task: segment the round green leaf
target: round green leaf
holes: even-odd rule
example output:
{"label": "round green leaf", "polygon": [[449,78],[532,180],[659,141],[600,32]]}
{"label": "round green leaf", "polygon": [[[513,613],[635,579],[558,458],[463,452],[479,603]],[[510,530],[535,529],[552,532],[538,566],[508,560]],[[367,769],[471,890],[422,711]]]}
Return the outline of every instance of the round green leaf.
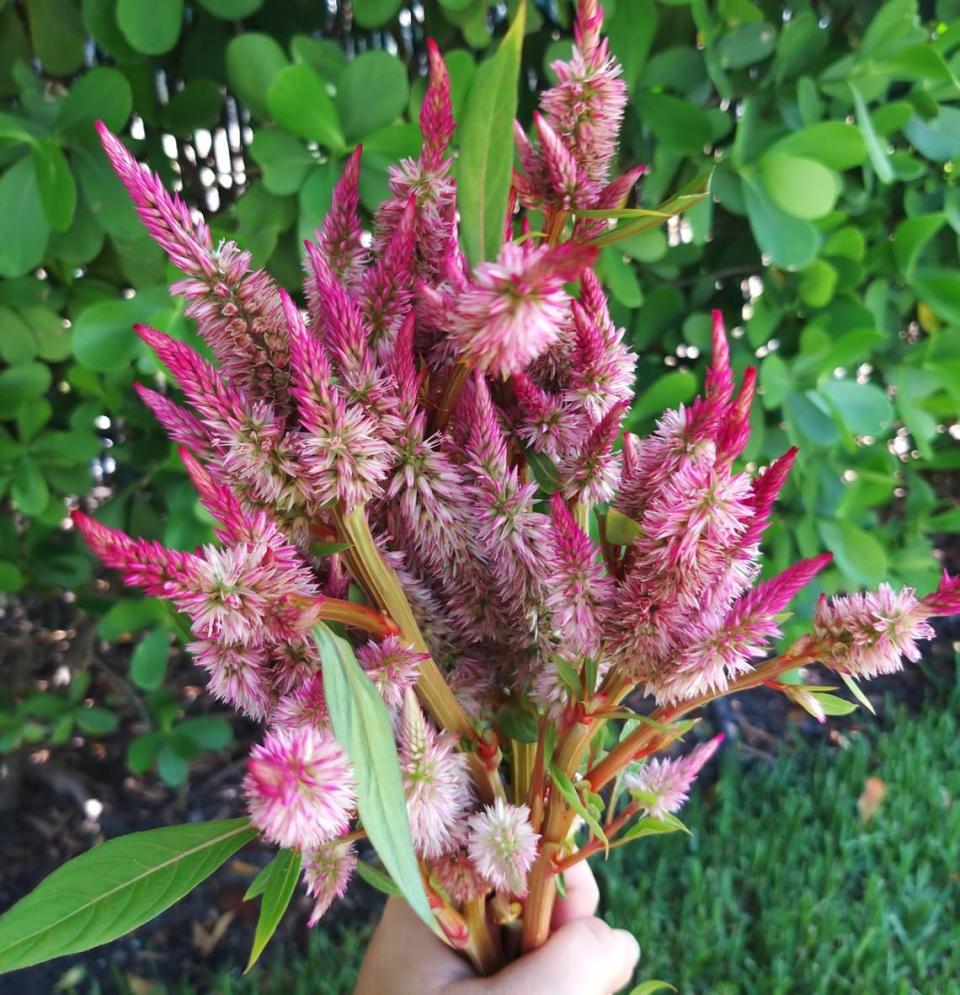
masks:
{"label": "round green leaf", "polygon": [[129,363],[137,350],[139,341],[132,329],[131,307],[129,301],[119,300],[101,301],[87,308],[78,316],[73,329],[74,352],[78,360],[90,369],[105,372],[121,369]]}
{"label": "round green leaf", "polygon": [[24,582],[24,578],[22,573],[16,564],[6,561],[0,561],[0,591],[7,593],[13,593],[22,589]]}
{"label": "round green leaf", "polygon": [[768,256],[774,264],[786,269],[800,269],[809,264],[815,257],[820,243],[820,236],[816,228],[808,221],[793,217],[780,209],[771,199],[753,175],[744,174],[741,178],[743,194],[751,229],[761,250]]}
{"label": "round green leaf", "polygon": [[117,24],[116,13],[116,0],[82,0],[82,18],[87,31],[101,49],[116,60],[120,64],[133,64],[143,60],[143,56],[130,45]]}
{"label": "round green leaf", "polygon": [[643,92],[636,95],[634,102],[634,109],[641,123],[649,128],[661,143],[675,150],[693,155],[700,154],[713,140],[713,125],[707,112],[684,99],[665,93]]}
{"label": "round green leaf", "polygon": [[127,40],[137,51],[150,55],[161,55],[175,46],[180,35],[183,19],[183,0],[117,0],[117,23]]}
{"label": "round green leaf", "polygon": [[89,735],[103,735],[110,734],[116,731],[119,725],[119,719],[116,713],[108,709],[96,706],[88,708],[84,707],[76,710],[75,719],[78,728]]}
{"label": "round green leaf", "polygon": [[854,125],[839,121],[829,121],[814,124],[792,133],[771,146],[767,154],[781,154],[815,160],[832,169],[841,171],[861,165],[867,156],[866,144],[862,134]]}
{"label": "round green leaf", "polygon": [[130,85],[125,75],[115,68],[97,66],[76,80],[61,107],[57,123],[60,128],[81,139],[90,138],[94,121],[101,120],[112,130],[119,131],[126,123],[133,107],[133,98]]}
{"label": "round green leaf", "polygon": [[259,117],[269,117],[267,95],[276,76],[288,63],[287,57],[279,43],[269,35],[258,33],[244,33],[233,38],[228,44],[226,54],[226,69],[230,88],[240,101]]}
{"label": "round green leaf", "polygon": [[46,364],[34,363],[28,363],[14,366],[0,372],[0,418],[8,418],[14,415],[19,407],[24,403],[32,401],[44,395],[49,388],[52,380],[50,368]]}
{"label": "round green leaf", "polygon": [[74,172],[84,198],[94,218],[109,234],[119,239],[136,239],[143,235],[143,226],[131,203],[129,196],[122,184],[113,172],[102,150],[98,147],[78,147],[71,152],[71,161]]}
{"label": "round green leaf", "polygon": [[276,123],[296,135],[335,149],[343,149],[344,143],[336,108],[326,89],[326,85],[318,73],[305,62],[284,67],[276,76],[269,90],[268,99],[269,110]]}
{"label": "round green leaf", "polygon": [[36,338],[32,330],[19,314],[11,308],[5,307],[0,307],[0,356],[7,364],[14,365],[27,363],[36,356],[38,349]]}
{"label": "round green leaf", "polygon": [[26,7],[34,53],[40,60],[46,73],[55,76],[68,76],[83,66],[85,33],[78,7],[70,0],[27,0]]}
{"label": "round green leaf", "polygon": [[627,428],[632,431],[647,420],[691,400],[696,392],[698,384],[696,376],[691,372],[683,370],[676,370],[663,375],[641,393],[635,402],[628,417]]}
{"label": "round green leaf", "polygon": [[68,162],[59,144],[50,138],[36,143],[32,149],[37,185],[49,226],[53,231],[62,232],[69,228],[76,208],[77,196],[76,184]]}
{"label": "round green leaf", "polygon": [[312,239],[330,208],[332,193],[338,178],[338,170],[331,161],[314,167],[299,192],[299,215],[298,236],[301,240]]}
{"label": "round green leaf", "polygon": [[849,379],[830,379],[821,384],[819,391],[829,402],[851,434],[865,436],[881,436],[890,426],[893,416],[893,408],[884,390],[874,383],[862,383]]}
{"label": "round green leaf", "polygon": [[737,69],[746,67],[767,58],[773,52],[776,41],[776,32],[771,24],[764,22],[750,22],[739,25],[720,39],[716,46],[716,51],[721,67],[729,69]]}
{"label": "round green leaf", "polygon": [[838,277],[837,270],[829,263],[820,259],[816,259],[803,271],[798,288],[798,293],[802,301],[809,306],[815,308],[821,308],[826,306],[832,298],[836,287]]}
{"label": "round green leaf", "polygon": [[325,81],[336,84],[348,62],[345,52],[338,43],[330,39],[319,39],[301,34],[293,36],[290,46],[294,61],[306,63],[316,70]]}
{"label": "round green leaf", "polygon": [[848,521],[821,520],[818,524],[818,530],[828,550],[833,553],[836,566],[840,569],[848,583],[855,587],[875,587],[888,577],[888,565],[886,553],[882,544],[875,536]]}
{"label": "round green leaf", "polygon": [[251,15],[262,7],[264,0],[197,0],[200,6],[215,16],[225,20],[235,20]]}
{"label": "round green leaf", "polygon": [[15,466],[11,487],[11,497],[15,506],[26,515],[35,516],[43,512],[49,501],[49,489],[41,470],[35,461],[29,458],[24,458]]}
{"label": "round green leaf", "polygon": [[829,412],[826,402],[813,391],[809,391],[802,393],[792,393],[787,396],[784,407],[788,418],[788,425],[798,434],[813,444],[826,448],[835,443],[841,436]]}
{"label": "round green leaf", "polygon": [[816,160],[777,153],[768,153],[762,157],[758,165],[761,178],[772,201],[786,213],[796,218],[810,220],[822,217],[831,212],[839,194],[839,185],[835,173]]}
{"label": "round green leaf", "polygon": [[773,353],[766,356],[760,365],[759,376],[762,403],[767,410],[772,410],[780,407],[792,386],[792,379],[787,365],[777,353]]}
{"label": "round green leaf", "polygon": [[298,192],[316,161],[301,140],[288,132],[277,128],[261,128],[256,131],[250,150],[252,157],[262,168],[264,185],[268,192],[277,196],[285,196]]}
{"label": "round green leaf", "polygon": [[0,917],[0,972],[6,972],[109,942],[155,917],[199,884],[257,834],[244,818],[169,827],[133,834],[106,842],[70,861],[46,878],[36,889]]}
{"label": "round green leaf", "polygon": [[374,28],[383,25],[395,15],[401,4],[401,0],[352,0],[352,9],[356,23],[363,28]]}
{"label": "round green leaf", "polygon": [[218,121],[223,103],[223,98],[220,85],[212,79],[198,78],[191,80],[180,90],[173,95],[165,110],[165,121],[176,134],[187,134],[198,129],[211,127]]}
{"label": "round green leaf", "polygon": [[405,109],[408,97],[408,79],[406,69],[396,57],[384,51],[368,51],[350,62],[341,76],[336,101],[336,105],[347,139],[355,140],[374,130],[392,123]]}
{"label": "round green leaf", "polygon": [[945,162],[960,157],[960,110],[955,107],[940,105],[938,116],[928,121],[914,115],[904,127],[904,133],[916,149],[927,158],[935,162]]}
{"label": "round green leaf", "polygon": [[153,690],[161,686],[165,675],[170,651],[170,642],[167,630],[162,628],[156,628],[143,637],[134,649],[130,664],[130,677],[137,686],[145,690]]}
{"label": "round green leaf", "polygon": [[49,235],[49,226],[39,190],[34,157],[26,156],[5,171],[0,178],[0,277],[16,277],[23,276],[42,262]]}

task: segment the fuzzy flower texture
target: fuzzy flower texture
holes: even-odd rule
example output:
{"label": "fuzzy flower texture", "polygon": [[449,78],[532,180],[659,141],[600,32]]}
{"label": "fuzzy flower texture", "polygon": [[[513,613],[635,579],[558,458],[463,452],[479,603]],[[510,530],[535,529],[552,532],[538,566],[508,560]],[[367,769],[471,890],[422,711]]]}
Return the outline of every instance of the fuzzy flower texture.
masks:
{"label": "fuzzy flower texture", "polygon": [[[352,766],[332,733],[314,628],[323,621],[341,626],[393,719],[412,836],[433,906],[454,911],[480,899],[503,911],[523,900],[550,827],[543,810],[562,799],[543,748],[638,687],[668,711],[738,688],[779,637],[778,616],[830,560],[819,555],[758,583],[761,539],[796,454],[792,449],[755,474],[742,468],[756,378],[752,368],[736,384],[721,318],[715,314],[712,357],[702,398],[664,415],[648,439],[621,432],[633,394],[635,361],[594,272],[595,240],[611,223],[594,212],[622,207],[643,169],[611,176],[627,91],[601,32],[602,12],[594,0],[580,0],[572,58],[554,65],[557,83],[543,94],[531,137],[517,125],[518,167],[500,257],[470,268],[461,251],[449,143],[454,130],[447,68],[434,45],[421,117],[422,151],[391,171],[391,195],[365,229],[359,210],[360,148],[347,159],[326,220],[306,248],[304,310],[232,241],[214,245],[209,230],[102,125],[102,144],[149,231],[184,276],[175,286],[216,363],[157,328],[136,329],[170,373],[136,389],[176,443],[201,501],[217,523],[218,544],[186,552],[128,536],[78,512],[75,524],[102,561],[150,595],[167,600],[190,620],[194,654],[213,695],[266,728],[244,782],[249,817],[269,842],[300,850],[316,919],[347,886],[362,833]],[[856,679],[896,670],[931,633],[927,618],[960,611],[960,580],[949,577],[927,598],[889,589],[820,601],[803,656]],[[629,785],[650,817],[675,813],[715,742],[678,761],[623,759]],[[540,725],[540,744],[512,740],[503,707]],[[575,765],[567,768],[569,792],[584,783]],[[402,611],[384,593],[392,584],[404,594]],[[549,843],[562,856],[570,847],[566,832]]]}

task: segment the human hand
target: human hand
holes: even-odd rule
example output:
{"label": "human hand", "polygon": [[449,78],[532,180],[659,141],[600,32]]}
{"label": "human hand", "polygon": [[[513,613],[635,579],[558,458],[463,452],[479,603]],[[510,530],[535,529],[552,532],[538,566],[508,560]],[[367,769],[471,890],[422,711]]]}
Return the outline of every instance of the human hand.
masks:
{"label": "human hand", "polygon": [[359,974],[355,995],[610,995],[628,983],[640,954],[636,939],[627,931],[613,929],[594,915],[600,898],[597,885],[585,861],[566,872],[567,895],[556,904],[551,925],[553,932],[545,945],[487,978],[478,978],[468,962],[434,936],[401,899],[390,899],[372,939]]}

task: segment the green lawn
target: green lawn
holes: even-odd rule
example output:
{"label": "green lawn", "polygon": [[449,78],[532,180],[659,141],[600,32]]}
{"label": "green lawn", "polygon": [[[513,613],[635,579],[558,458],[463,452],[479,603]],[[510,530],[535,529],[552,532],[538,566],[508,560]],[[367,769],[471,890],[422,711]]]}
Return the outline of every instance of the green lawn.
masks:
{"label": "green lawn", "polygon": [[[608,865],[600,865],[608,921],[632,929],[644,950],[638,978],[656,977],[672,981],[684,995],[960,995],[960,691],[916,717],[905,717],[884,734],[866,720],[866,735],[851,734],[845,748],[800,749],[767,766],[753,762],[743,770],[729,750],[717,788],[689,804],[683,817],[695,835],[654,839],[614,853]],[[281,957],[246,979],[224,975],[216,990],[227,995],[326,995],[349,993],[370,927],[363,931],[316,931],[303,958]],[[870,825],[863,824],[856,805],[867,777],[882,777],[888,793]]]}

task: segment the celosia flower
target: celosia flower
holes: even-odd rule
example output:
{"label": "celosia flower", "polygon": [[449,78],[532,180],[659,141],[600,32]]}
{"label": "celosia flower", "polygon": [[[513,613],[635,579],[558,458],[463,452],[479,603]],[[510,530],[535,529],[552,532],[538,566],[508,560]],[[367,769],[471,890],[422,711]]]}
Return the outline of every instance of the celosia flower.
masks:
{"label": "celosia flower", "polygon": [[536,858],[540,836],[531,826],[529,808],[525,805],[511,805],[498,798],[493,805],[488,806],[471,818],[467,844],[469,856],[480,875],[498,890],[522,897],[527,892],[527,875]]}
{"label": "celosia flower", "polygon": [[624,778],[625,788],[641,793],[641,808],[650,816],[661,819],[680,810],[687,800],[691,786],[702,769],[716,752],[725,737],[722,733],[695,748],[685,756],[675,759],[653,759],[648,761],[638,770],[626,774]]}
{"label": "celosia flower", "polygon": [[448,733],[439,733],[426,722],[412,690],[407,690],[403,710],[400,761],[407,802],[407,811],[414,847],[418,854],[427,859],[436,859],[449,850],[457,843],[462,831],[462,819],[472,799],[472,794],[465,755],[456,751],[456,738]]}
{"label": "celosia flower", "polygon": [[295,728],[304,724],[321,730],[329,725],[329,719],[323,685],[322,673],[317,672],[295,684],[285,696],[279,699],[271,717],[271,724],[277,728]]}
{"label": "celosia flower", "polygon": [[357,649],[356,656],[377,688],[390,711],[395,714],[401,710],[408,690],[414,686],[420,674],[420,664],[427,659],[427,654],[418,652],[395,636],[389,636],[379,641],[370,641]]}
{"label": "celosia flower", "polygon": [[595,250],[567,245],[551,248],[505,243],[496,262],[481,263],[476,269],[472,282],[458,295],[450,333],[463,355],[475,368],[499,375],[519,372],[556,342],[569,316],[570,299],[564,288],[564,283],[575,278],[593,259]]}
{"label": "celosia flower", "polygon": [[271,713],[274,703],[268,668],[267,652],[263,647],[237,646],[202,640],[187,644],[187,648],[194,656],[196,662],[208,675],[207,689],[217,699],[224,702],[254,720],[263,720]]}
{"label": "celosia flower", "polygon": [[304,852],[303,857],[303,875],[308,894],[314,899],[314,905],[308,920],[308,926],[313,927],[322,917],[335,899],[343,896],[357,864],[356,852],[352,843],[335,841]]}
{"label": "celosia flower", "polygon": [[343,752],[329,733],[324,733],[309,724],[290,729],[276,728],[268,732],[263,744],[252,747],[244,787],[252,822],[268,840],[286,848],[312,849],[341,835],[347,829],[356,801],[353,776]]}
{"label": "celosia flower", "polygon": [[858,677],[870,677],[902,670],[904,656],[911,661],[919,660],[921,654],[916,642],[934,637],[934,630],[926,620],[931,613],[909,587],[897,592],[884,582],[876,592],[860,593],[828,599],[822,596],[814,613],[813,634],[820,644],[822,662],[833,669]]}
{"label": "celosia flower", "polygon": [[459,846],[440,857],[433,865],[435,874],[441,885],[453,901],[460,905],[486,893],[489,887],[479,874],[471,861],[468,852]]}

